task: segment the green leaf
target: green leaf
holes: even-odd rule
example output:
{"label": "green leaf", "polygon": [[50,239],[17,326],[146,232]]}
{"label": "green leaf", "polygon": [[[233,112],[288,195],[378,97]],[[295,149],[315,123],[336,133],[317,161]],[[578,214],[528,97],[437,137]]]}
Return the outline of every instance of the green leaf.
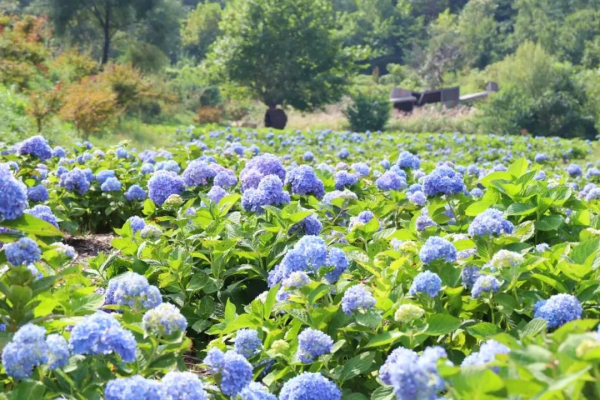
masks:
{"label": "green leaf", "polygon": [[391,386],[381,386],[374,391],[371,396],[371,400],[391,400],[395,399],[395,395]]}
{"label": "green leaf", "polygon": [[516,178],[518,178],[525,174],[529,165],[529,162],[524,158],[520,158],[511,164],[508,168],[507,172],[509,173]]}
{"label": "green leaf", "polygon": [[535,222],[535,226],[537,230],[544,231],[550,231],[557,230],[564,222],[564,218],[560,215],[551,215],[545,217],[540,220]]}
{"label": "green leaf", "polygon": [[590,255],[598,251],[600,247],[600,238],[584,241],[573,247],[572,251],[570,255],[574,262],[578,264],[584,264]]}
{"label": "green leaf", "polygon": [[494,203],[493,202],[485,201],[480,201],[470,204],[465,211],[465,214],[469,216],[476,216],[480,214],[491,207]]}
{"label": "green leaf", "polygon": [[534,336],[546,328],[547,323],[545,319],[539,318],[535,318],[529,322],[523,329],[519,331],[519,335],[521,339]]}
{"label": "green leaf", "polygon": [[153,215],[156,209],[156,206],[153,201],[148,198],[144,202],[143,209],[142,211],[144,215],[148,216]]}
{"label": "green leaf", "polygon": [[487,322],[481,322],[474,325],[470,326],[466,328],[467,332],[472,336],[480,340],[486,340],[500,332],[502,330],[498,326]]}
{"label": "green leaf", "polygon": [[45,391],[45,386],[41,383],[36,381],[30,380],[25,380],[20,382],[19,382],[12,392],[10,396],[11,400],[37,399],[43,399]]}
{"label": "green leaf", "polygon": [[368,344],[364,348],[371,348],[385,346],[390,345],[394,343],[401,338],[404,334],[398,331],[393,331],[389,332],[385,332],[372,337]]}
{"label": "green leaf", "polygon": [[25,212],[21,217],[15,220],[5,220],[0,223],[1,226],[18,230],[22,232],[42,237],[62,237],[63,235],[61,231],[53,225],[43,220],[37,218]]}
{"label": "green leaf", "polygon": [[531,204],[519,203],[513,203],[507,208],[506,213],[509,216],[524,216],[529,215],[536,212],[536,208],[537,207]]}
{"label": "green leaf", "polygon": [[363,353],[356,356],[344,363],[341,375],[341,379],[344,381],[349,380],[361,374],[363,374],[369,371],[373,365],[373,361],[376,355],[376,352],[366,352],[368,353]]}
{"label": "green leaf", "polygon": [[451,315],[447,314],[434,314],[427,320],[428,327],[425,333],[432,336],[438,336],[447,334],[457,329],[461,326],[461,321],[457,318]]}

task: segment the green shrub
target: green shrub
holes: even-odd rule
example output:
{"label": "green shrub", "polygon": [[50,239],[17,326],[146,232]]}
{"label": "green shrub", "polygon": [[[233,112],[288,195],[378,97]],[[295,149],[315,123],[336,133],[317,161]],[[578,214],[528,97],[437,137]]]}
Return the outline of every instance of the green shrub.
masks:
{"label": "green shrub", "polygon": [[388,98],[381,93],[373,94],[359,93],[352,96],[352,104],[343,112],[348,120],[351,129],[358,132],[362,131],[371,130],[375,131],[380,130],[384,130],[390,116],[391,108]]}

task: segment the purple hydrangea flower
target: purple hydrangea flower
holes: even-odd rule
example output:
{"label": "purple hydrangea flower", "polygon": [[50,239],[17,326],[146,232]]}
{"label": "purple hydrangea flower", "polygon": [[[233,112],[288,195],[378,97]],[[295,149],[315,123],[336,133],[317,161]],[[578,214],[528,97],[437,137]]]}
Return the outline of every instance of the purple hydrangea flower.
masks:
{"label": "purple hydrangea flower", "polygon": [[514,229],[514,225],[505,219],[503,213],[498,210],[490,208],[481,213],[473,220],[468,229],[468,233],[473,236],[494,235],[499,236],[503,234],[511,234]]}
{"label": "purple hydrangea flower", "polygon": [[175,194],[180,195],[184,189],[184,180],[175,173],[170,171],[159,170],[154,173],[148,181],[149,197],[154,203],[160,206],[170,195]]}
{"label": "purple hydrangea flower", "polygon": [[11,220],[17,219],[21,216],[28,205],[27,197],[26,186],[15,178],[9,168],[4,164],[0,164],[0,219]]}
{"label": "purple hydrangea flower", "polygon": [[302,165],[293,169],[288,175],[285,183],[291,185],[292,193],[300,195],[307,195],[311,194],[317,198],[322,198],[325,193],[323,182],[318,178],[313,169],[313,168],[307,165]]}
{"label": "purple hydrangea flower", "polygon": [[41,136],[33,136],[23,141],[17,145],[17,153],[20,155],[31,155],[38,158],[42,160],[46,160],[52,157],[52,150],[48,143],[46,139]]}

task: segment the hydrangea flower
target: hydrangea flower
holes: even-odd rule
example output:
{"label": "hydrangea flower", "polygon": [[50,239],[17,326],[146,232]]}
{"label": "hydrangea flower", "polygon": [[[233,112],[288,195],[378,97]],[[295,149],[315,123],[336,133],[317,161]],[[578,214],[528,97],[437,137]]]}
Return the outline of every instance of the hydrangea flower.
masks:
{"label": "hydrangea flower", "polygon": [[580,165],[576,164],[570,164],[567,168],[567,173],[571,176],[573,177],[582,175],[582,169]]}
{"label": "hydrangea flower", "polygon": [[277,397],[274,395],[269,393],[267,388],[263,385],[257,382],[251,382],[248,386],[244,388],[240,394],[242,400],[277,400]]}
{"label": "hydrangea flower", "polygon": [[300,362],[305,363],[310,363],[320,356],[331,352],[333,344],[333,341],[330,336],[318,330],[308,328],[301,332],[298,338],[299,343],[297,356]]}
{"label": "hydrangea flower", "polygon": [[27,190],[27,196],[29,200],[36,202],[44,202],[48,200],[49,196],[48,192],[45,186],[41,184],[31,187]]}
{"label": "hydrangea flower", "polygon": [[484,194],[482,190],[478,188],[475,188],[470,191],[470,195],[474,197],[479,198],[483,196]]}
{"label": "hydrangea flower", "polygon": [[510,351],[510,349],[504,345],[494,340],[488,340],[480,346],[480,352],[474,352],[465,358],[461,364],[461,366],[484,366],[493,361],[494,361],[497,354],[508,354]]}
{"label": "hydrangea flower", "polygon": [[304,372],[286,382],[282,388],[279,396],[279,400],[341,400],[341,391],[335,384],[324,377],[319,373]]}
{"label": "hydrangea flower", "polygon": [[109,281],[108,288],[106,294],[106,304],[112,304],[136,308],[151,309],[156,307],[162,303],[162,299],[159,291],[157,287],[149,284],[147,279],[143,276],[133,272],[128,272],[118,277],[114,278]]}
{"label": "hydrangea flower", "polygon": [[182,175],[184,182],[187,187],[195,187],[201,185],[208,185],[209,179],[213,179],[216,175],[218,173],[205,162],[198,160],[194,160],[189,163],[187,167],[184,171]]}
{"label": "hydrangea flower", "polygon": [[116,178],[115,172],[112,170],[102,170],[96,174],[96,180],[101,184],[103,184],[107,179],[112,178]]}
{"label": "hydrangea flower", "polygon": [[108,382],[105,389],[104,394],[105,400],[162,400],[166,399],[163,387],[157,380],[146,379],[139,375],[136,375],[128,378],[119,378]]}
{"label": "hydrangea flower", "polygon": [[146,191],[140,186],[136,184],[134,184],[126,191],[124,195],[126,199],[126,200],[131,201],[137,200],[142,201],[140,200],[145,200],[147,196]]}
{"label": "hydrangea flower", "polygon": [[479,270],[478,266],[468,265],[462,269],[461,274],[461,279],[464,286],[468,288],[472,287],[480,276]]}
{"label": "hydrangea flower", "polygon": [[145,221],[141,218],[137,216],[132,216],[127,220],[130,224],[130,226],[134,233],[141,230],[145,227]]}
{"label": "hydrangea flower", "polygon": [[122,328],[117,320],[112,315],[99,311],[94,314],[87,316],[80,322],[73,327],[69,342],[69,346],[73,354],[79,354],[98,355],[115,353],[119,355],[124,362],[133,362],[137,351],[135,338],[131,332]]}
{"label": "hydrangea flower", "polygon": [[171,336],[178,335],[186,330],[187,326],[187,322],[184,316],[180,312],[178,308],[169,303],[163,303],[145,312],[143,319],[143,325],[146,332],[157,335],[166,336]]}
{"label": "hydrangea flower", "polygon": [[4,164],[0,164],[0,219],[11,220],[19,218],[27,207],[28,206],[26,186],[15,178],[9,168]]}
{"label": "hydrangea flower", "polygon": [[295,271],[290,274],[287,278],[282,281],[282,287],[287,290],[299,289],[307,285],[311,280],[307,273],[303,271]]}
{"label": "hydrangea flower", "polygon": [[356,227],[365,225],[372,220],[375,216],[373,212],[369,210],[364,210],[358,214],[358,216],[351,218],[349,228],[351,230]]}
{"label": "hydrangea flower", "polygon": [[385,363],[380,367],[379,373],[379,377],[383,383],[387,385],[391,385],[391,370],[395,368],[395,364],[400,360],[404,359],[409,360],[413,363],[417,363],[419,358],[417,353],[412,350],[400,347],[391,352],[386,359]]}
{"label": "hydrangea flower", "polygon": [[63,243],[57,243],[52,246],[57,250],[57,251],[65,256],[70,259],[74,259],[77,255],[74,248],[71,246],[67,245]]}
{"label": "hydrangea flower", "polygon": [[224,189],[219,186],[213,185],[207,194],[207,198],[208,197],[214,202],[212,203],[218,204],[221,200],[223,198],[227,195],[227,193]]}
{"label": "hydrangea flower", "polygon": [[33,264],[41,259],[41,252],[35,241],[27,237],[23,237],[16,241],[5,245],[4,250],[7,261],[14,266]]}
{"label": "hydrangea flower", "polygon": [[63,148],[59,146],[55,146],[53,150],[52,151],[52,157],[61,158],[66,157],[66,152]]}
{"label": "hydrangea flower", "polygon": [[408,358],[400,358],[395,362],[390,370],[390,382],[394,390],[397,400],[413,400],[422,399],[435,400],[437,389],[432,380],[429,371],[423,365]]}
{"label": "hydrangea flower", "polygon": [[140,236],[145,239],[157,239],[161,237],[162,233],[162,232],[158,226],[151,224],[146,224],[142,229],[140,233]]}
{"label": "hydrangea flower", "polygon": [[248,162],[240,174],[240,179],[242,186],[242,192],[250,188],[256,188],[263,177],[270,175],[277,175],[282,182],[285,182],[286,172],[278,157],[268,153],[255,157]]}
{"label": "hydrangea flower", "polygon": [[513,224],[505,219],[503,212],[491,208],[486,210],[474,218],[468,229],[468,233],[473,236],[494,235],[498,236],[504,234],[512,234],[514,228]]}
{"label": "hydrangea flower", "polygon": [[52,150],[48,143],[46,139],[39,135],[28,138],[17,145],[17,153],[20,155],[31,155],[38,158],[42,160],[46,160],[52,157]]}
{"label": "hydrangea flower", "polygon": [[346,201],[357,200],[358,198],[356,194],[348,190],[341,191],[337,190],[334,191],[326,193],[322,200],[324,204],[332,204],[332,201],[336,199],[341,198],[345,200]]}
{"label": "hydrangea flower", "polygon": [[165,400],[207,400],[207,396],[204,390],[202,382],[195,373],[188,372],[170,371],[162,379],[161,383],[166,396]]}
{"label": "hydrangea flower", "polygon": [[350,153],[347,149],[343,149],[339,151],[337,155],[338,155],[339,158],[343,160],[348,158],[350,154]]}
{"label": "hydrangea flower", "polygon": [[585,200],[589,202],[590,201],[598,199],[600,199],[600,188],[594,188],[590,190],[585,197]]}
{"label": "hydrangea flower", "polygon": [[534,317],[546,319],[548,328],[557,328],[570,321],[580,319],[583,311],[581,304],[575,296],[567,294],[558,294],[552,296],[547,300],[538,301],[534,307]]}
{"label": "hydrangea flower", "polygon": [[48,368],[52,370],[63,367],[67,363],[69,356],[69,350],[67,342],[64,337],[58,334],[50,334],[46,339],[46,343],[48,347]]}
{"label": "hydrangea flower", "polygon": [[323,182],[318,178],[313,169],[313,168],[307,165],[301,165],[301,166],[294,168],[287,176],[285,183],[291,185],[291,192],[294,194],[303,195],[307,195],[311,194],[317,198],[322,198],[325,193]]}
{"label": "hydrangea flower", "polygon": [[455,246],[450,242],[444,238],[432,236],[428,238],[424,245],[422,247],[419,254],[421,261],[426,264],[430,263],[436,260],[444,260],[447,262],[455,262],[457,258],[457,252]]}
{"label": "hydrangea flower", "polygon": [[352,315],[354,311],[361,310],[363,311],[368,310],[375,306],[376,301],[372,294],[370,293],[364,285],[358,284],[360,285],[355,285],[346,290],[342,299],[342,309],[344,313],[348,315]]}
{"label": "hydrangea flower", "polygon": [[378,189],[382,191],[396,190],[397,191],[404,189],[407,187],[406,179],[405,179],[392,171],[387,171],[380,176],[380,177],[376,179],[375,184]]}
{"label": "hydrangea flower", "polygon": [[122,184],[121,183],[118,179],[113,177],[108,177],[101,185],[101,190],[104,192],[109,192],[120,191],[121,189]]}
{"label": "hydrangea flower", "polygon": [[360,162],[352,164],[352,168],[358,176],[368,176],[370,173],[370,168],[368,164],[364,162]]}
{"label": "hydrangea flower", "polygon": [[67,190],[79,193],[80,195],[84,195],[90,189],[90,184],[85,174],[80,168],[75,168],[72,170],[64,173],[60,176],[60,180],[59,185],[67,189]]}
{"label": "hydrangea flower", "polygon": [[314,154],[312,152],[308,151],[304,153],[303,158],[304,161],[309,162],[314,160]]}
{"label": "hydrangea flower", "polygon": [[298,223],[293,225],[290,230],[290,234],[297,233],[295,232],[301,231],[305,235],[309,235],[316,236],[320,234],[323,228],[323,225],[315,214],[311,214]]}
{"label": "hydrangea flower", "polygon": [[219,186],[223,188],[231,188],[237,184],[237,178],[232,170],[224,169],[219,171],[215,176],[213,181],[214,185]]}
{"label": "hydrangea flower", "polygon": [[451,195],[465,192],[466,188],[462,176],[451,168],[444,166],[440,166],[424,178],[423,183],[423,192],[428,197],[432,197],[438,195]]}
{"label": "hydrangea flower", "polygon": [[148,181],[149,197],[155,204],[161,206],[170,195],[175,194],[181,194],[184,189],[184,183],[183,179],[173,172],[169,171],[159,170],[154,173]]}
{"label": "hydrangea flower", "polygon": [[395,321],[401,323],[405,324],[410,323],[422,318],[425,314],[425,311],[420,307],[416,305],[410,304],[401,304],[398,308],[394,315]]}
{"label": "hydrangea flower", "polygon": [[12,341],[5,346],[2,352],[2,364],[7,375],[17,379],[26,379],[31,376],[34,367],[48,363],[49,357],[49,347],[45,340],[45,329],[32,324],[28,324],[21,327],[16,333]]}
{"label": "hydrangea flower", "polygon": [[[425,215],[418,216],[415,222],[416,227],[417,231],[423,231],[429,227],[432,227],[437,225],[429,216],[425,214]],[[416,192],[419,193],[421,192]]]}
{"label": "hydrangea flower", "polygon": [[475,281],[472,288],[472,298],[478,298],[484,293],[496,293],[500,287],[500,283],[497,278],[491,275],[480,275]]}
{"label": "hydrangea flower", "polygon": [[511,267],[515,267],[521,265],[525,260],[523,256],[519,253],[514,252],[507,250],[503,249],[494,254],[490,263],[490,264],[495,270],[499,270],[505,268]]}
{"label": "hydrangea flower", "polygon": [[221,375],[221,379],[220,388],[224,395],[232,397],[238,395],[244,388],[250,384],[253,375],[252,366],[243,356],[233,351],[229,351],[225,353],[216,348],[211,348],[208,352],[207,356],[203,362],[208,366],[211,373]]}
{"label": "hydrangea flower", "polygon": [[50,207],[43,205],[37,205],[30,209],[25,210],[25,213],[29,214],[37,218],[47,222],[58,228],[58,224],[57,219],[50,208]]}
{"label": "hydrangea flower", "polygon": [[355,185],[358,181],[358,177],[354,174],[348,172],[344,170],[338,171],[335,175],[335,190],[343,190],[345,187]]}
{"label": "hydrangea flower", "polygon": [[411,153],[407,151],[402,151],[404,152],[400,153],[399,158],[396,164],[401,168],[404,169],[411,169],[416,170],[420,168],[420,161],[416,156]]}
{"label": "hydrangea flower", "polygon": [[283,190],[283,182],[275,175],[268,175],[262,179],[256,189],[250,188],[243,193],[242,200],[242,205],[245,210],[257,213],[263,213],[264,211],[262,207],[268,205],[280,205],[290,203],[290,197],[288,192]]}
{"label": "hydrangea flower", "polygon": [[427,199],[423,192],[419,191],[416,191],[409,195],[408,196],[408,200],[412,203],[419,206],[423,206],[426,202]]}
{"label": "hydrangea flower", "polygon": [[129,152],[128,154],[127,150],[122,147],[120,147],[116,149],[115,153],[118,159],[127,159],[129,156]]}
{"label": "hydrangea flower", "polygon": [[243,356],[248,359],[260,352],[262,346],[262,342],[258,336],[258,332],[255,330],[246,329],[242,329],[238,331],[236,337],[234,341],[234,350],[239,354]]}
{"label": "hydrangea flower", "polygon": [[176,161],[172,160],[168,160],[166,161],[162,161],[157,163],[156,166],[156,172],[160,170],[173,172],[177,174],[180,172],[180,167],[178,163]]}
{"label": "hydrangea flower", "polygon": [[415,277],[409,290],[409,295],[415,295],[418,293],[425,293],[431,297],[435,297],[441,289],[441,285],[442,281],[437,274],[430,271],[425,271],[420,273]]}

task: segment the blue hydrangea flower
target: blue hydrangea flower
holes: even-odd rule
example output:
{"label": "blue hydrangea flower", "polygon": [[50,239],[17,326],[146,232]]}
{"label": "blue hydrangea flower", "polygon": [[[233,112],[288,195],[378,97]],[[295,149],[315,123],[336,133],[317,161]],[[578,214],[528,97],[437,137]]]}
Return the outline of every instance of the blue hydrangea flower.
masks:
{"label": "blue hydrangea flower", "polygon": [[48,347],[48,352],[49,358],[47,363],[50,370],[52,370],[63,367],[67,363],[69,356],[69,350],[67,342],[64,337],[58,334],[50,334],[46,339],[46,343]]}
{"label": "blue hydrangea flower", "polygon": [[330,249],[327,257],[326,266],[329,267],[333,267],[333,269],[325,275],[325,279],[331,284],[336,283],[344,272],[348,269],[349,263],[347,258],[343,250],[334,247]]}
{"label": "blue hydrangea flower", "polygon": [[581,304],[575,296],[567,294],[558,294],[552,296],[547,300],[538,301],[534,307],[534,317],[546,319],[548,328],[557,328],[572,320],[580,319],[583,311]]}
{"label": "blue hydrangea flower", "polygon": [[510,349],[504,345],[494,340],[488,340],[480,346],[480,351],[471,353],[470,355],[465,358],[461,364],[461,366],[484,366],[489,363],[495,360],[496,354],[508,354],[510,351]]}
{"label": "blue hydrangea flower", "polygon": [[184,182],[187,187],[195,187],[201,185],[208,185],[209,179],[213,179],[216,175],[215,170],[209,166],[205,161],[194,160],[189,163],[187,167],[184,171],[182,175]]}
{"label": "blue hydrangea flower", "polygon": [[310,328],[308,328],[301,332],[298,338],[299,343],[297,356],[300,362],[305,363],[310,363],[320,356],[331,352],[333,344],[333,341],[330,336],[320,331]]}
{"label": "blue hydrangea flower", "polygon": [[292,226],[290,230],[290,234],[300,231],[302,234],[316,236],[320,234],[322,230],[323,226],[315,214],[311,214],[304,219],[298,223]]}
{"label": "blue hydrangea flower", "polygon": [[455,262],[457,258],[457,252],[455,246],[447,240],[440,237],[435,237],[433,236],[428,238],[419,253],[420,259],[423,263],[427,264],[436,260],[444,260],[447,262]]}
{"label": "blue hydrangea flower", "polygon": [[224,189],[219,186],[213,185],[207,194],[208,197],[216,204],[218,204],[221,200],[221,199],[227,195],[227,193]]}
{"label": "blue hydrangea flower", "polygon": [[407,187],[406,179],[400,176],[396,173],[392,171],[387,171],[380,176],[380,177],[376,179],[375,183],[377,188],[382,191],[396,190],[397,191],[404,189]]}
{"label": "blue hydrangea flower", "polygon": [[423,231],[429,227],[436,226],[436,224],[429,216],[425,214],[418,217],[417,218],[415,223],[417,231]]}
{"label": "blue hydrangea flower", "polygon": [[257,382],[252,382],[245,388],[240,392],[241,400],[277,400],[277,397],[274,395],[269,393],[267,388],[263,385]]}
{"label": "blue hydrangea flower", "polygon": [[144,163],[141,167],[141,169],[140,169],[143,174],[151,174],[155,172],[155,166],[149,163]]}
{"label": "blue hydrangea flower", "polygon": [[600,188],[592,188],[585,197],[585,200],[589,202],[590,201],[598,199],[600,199]]}
{"label": "blue hydrangea flower", "polygon": [[243,193],[242,200],[242,205],[245,210],[257,213],[263,213],[264,211],[262,207],[268,205],[280,205],[290,203],[290,197],[288,192],[283,190],[283,182],[275,175],[268,175],[263,178],[256,189],[250,188]]}
{"label": "blue hydrangea flower", "polygon": [[337,386],[319,373],[304,372],[286,382],[282,388],[279,396],[279,400],[341,400],[341,391]]}
{"label": "blue hydrangea flower", "polygon": [[120,191],[121,189],[122,184],[121,183],[118,179],[113,177],[109,177],[102,183],[101,188],[102,192],[107,192]]}
{"label": "blue hydrangea flower", "polygon": [[165,171],[169,171],[178,174],[180,171],[180,167],[178,163],[176,161],[172,160],[168,160],[166,161],[161,161],[156,164],[156,171],[162,170]]}
{"label": "blue hydrangea flower", "polygon": [[287,290],[299,289],[305,286],[311,282],[310,278],[306,272],[302,271],[296,271],[291,273],[289,277],[288,277],[282,281],[282,287]]}
{"label": "blue hydrangea flower", "polygon": [[344,170],[335,173],[335,190],[342,190],[346,187],[354,185],[358,182],[358,177],[354,174],[348,172]]}
{"label": "blue hydrangea flower", "polygon": [[468,288],[472,287],[480,276],[479,270],[478,266],[468,265],[462,269],[461,274],[461,280],[463,285]]}
{"label": "blue hydrangea flower", "polygon": [[540,163],[544,162],[548,160],[548,156],[544,153],[537,153],[534,158],[535,162]]}
{"label": "blue hydrangea flower", "polygon": [[258,335],[257,330],[243,329],[238,332],[234,341],[234,350],[239,354],[243,356],[248,359],[260,352],[262,346],[262,342]]}
{"label": "blue hydrangea flower", "polygon": [[313,169],[313,168],[307,165],[302,165],[293,169],[287,176],[285,183],[291,185],[291,190],[293,194],[303,195],[307,195],[311,194],[317,198],[322,198],[325,193],[323,182],[318,178]]}
{"label": "blue hydrangea flower", "polygon": [[263,177],[270,175],[277,175],[282,182],[285,182],[286,172],[278,157],[268,153],[255,157],[249,161],[248,161],[244,169],[240,174],[240,180],[242,184],[242,191],[251,188],[256,188]]}
{"label": "blue hydrangea flower", "polygon": [[428,370],[420,363],[416,363],[409,358],[401,358],[394,363],[390,371],[390,382],[394,390],[397,400],[416,400],[420,399],[435,400],[436,388]]}
{"label": "blue hydrangea flower", "polygon": [[580,165],[576,164],[570,164],[567,168],[567,173],[571,176],[573,177],[582,175],[582,169]]}
{"label": "blue hydrangea flower", "polygon": [[116,177],[115,172],[112,170],[102,170],[96,174],[96,180],[101,184],[103,184],[107,179]]}
{"label": "blue hydrangea flower", "polygon": [[536,246],[536,250],[537,252],[542,253],[550,249],[550,246],[546,243],[541,243],[537,245]]}
{"label": "blue hydrangea flower", "polygon": [[52,157],[61,158],[66,157],[66,152],[62,147],[58,146],[56,146],[52,151]]}
{"label": "blue hydrangea flower", "polygon": [[304,161],[309,162],[314,160],[314,154],[312,152],[308,151],[304,153],[303,158]]}
{"label": "blue hydrangea flower", "polygon": [[368,176],[370,173],[370,168],[368,164],[364,162],[360,162],[352,164],[352,168],[358,176],[363,176],[361,177]]}
{"label": "blue hydrangea flower", "polygon": [[127,159],[129,156],[129,152],[128,154],[127,150],[122,147],[120,147],[116,149],[115,153],[118,159]]}
{"label": "blue hydrangea flower", "polygon": [[169,171],[159,170],[154,173],[148,181],[149,197],[155,204],[161,206],[168,197],[173,194],[177,194],[178,195],[182,193],[184,189],[184,183],[183,179],[173,172]]}
{"label": "blue hydrangea flower", "polygon": [[462,176],[451,168],[444,166],[440,166],[424,178],[423,183],[423,192],[428,197],[432,197],[438,195],[451,195],[465,192],[466,188]]}
{"label": "blue hydrangea flower", "polygon": [[91,183],[95,181],[97,179],[90,168],[87,168],[83,170],[83,172],[85,175],[88,182]]}
{"label": "blue hydrangea flower", "polygon": [[147,196],[146,191],[140,186],[136,184],[134,184],[126,191],[124,195],[126,199],[126,200],[131,201],[137,200],[142,201],[140,200],[145,200]]}
{"label": "blue hydrangea flower", "polygon": [[50,208],[50,207],[43,205],[37,205],[30,209],[25,210],[25,213],[29,214],[37,218],[45,221],[57,227],[58,225],[57,219]]}
{"label": "blue hydrangea flower", "polygon": [[47,191],[46,187],[41,184],[39,184],[28,189],[27,194],[28,199],[35,202],[45,202],[49,197],[48,191]]}
{"label": "blue hydrangea flower", "polygon": [[370,293],[364,285],[361,284],[350,287],[344,294],[342,301],[342,309],[345,314],[350,315],[355,311],[360,310],[368,310],[375,306],[376,301],[372,294]]}
{"label": "blue hydrangea flower", "polygon": [[169,303],[163,303],[145,312],[143,319],[143,325],[146,332],[157,335],[168,336],[178,335],[186,330],[187,326],[187,322],[184,316],[182,315],[177,307]]}
{"label": "blue hydrangea flower", "polygon": [[355,227],[364,225],[371,221],[375,217],[374,213],[369,210],[366,210],[359,213],[358,216],[351,218],[349,228],[350,230]]}
{"label": "blue hydrangea flower", "polygon": [[408,200],[412,203],[419,206],[423,206],[426,203],[427,199],[425,195],[420,191],[418,190],[408,195]]}
{"label": "blue hydrangea flower", "polygon": [[223,169],[218,172],[214,178],[213,183],[217,186],[224,188],[229,188],[234,187],[237,183],[237,178],[234,172],[226,169]]}
{"label": "blue hydrangea flower", "polygon": [[350,154],[350,153],[347,149],[343,149],[339,151],[337,155],[338,155],[339,158],[343,160],[348,158]]}
{"label": "blue hydrangea flower", "polygon": [[357,200],[358,198],[356,194],[348,190],[341,191],[337,190],[334,191],[326,193],[322,200],[324,204],[332,204],[332,201],[336,199],[341,198],[347,201],[353,200]]}
{"label": "blue hydrangea flower", "polygon": [[137,349],[136,340],[131,332],[122,328],[117,320],[112,315],[99,311],[94,314],[86,317],[80,322],[73,327],[69,342],[69,346],[73,354],[80,354],[95,355],[117,353],[124,362],[134,362]]}
{"label": "blue hydrangea flower", "polygon": [[107,384],[104,393],[105,400],[163,400],[166,398],[163,386],[157,381],[149,379],[146,379],[139,375],[136,375],[128,378],[121,378],[110,381]]}
{"label": "blue hydrangea flower", "polygon": [[204,390],[202,382],[196,374],[189,372],[170,371],[163,377],[161,382],[166,396],[165,400],[207,400],[207,396]]}
{"label": "blue hydrangea flower", "polygon": [[26,379],[31,376],[34,367],[48,363],[49,357],[49,350],[48,345],[45,340],[45,329],[32,324],[28,324],[21,327],[16,333],[12,341],[5,346],[2,352],[2,364],[7,375],[17,379]]}
{"label": "blue hydrangea flower", "polygon": [[498,236],[504,234],[511,234],[514,229],[514,225],[505,219],[503,212],[491,208],[486,210],[474,218],[468,229],[468,233],[473,236],[494,235]]}
{"label": "blue hydrangea flower", "polygon": [[430,271],[425,271],[420,273],[415,277],[409,290],[409,295],[415,295],[418,293],[425,293],[431,297],[435,297],[441,289],[441,285],[442,281],[437,274]]}
{"label": "blue hydrangea flower", "polygon": [[134,233],[141,230],[145,227],[145,221],[141,218],[137,216],[132,216],[126,221],[129,221],[131,227]]}
{"label": "blue hydrangea flower", "polygon": [[4,250],[7,261],[14,266],[33,264],[41,259],[41,252],[36,242],[29,238],[23,237],[17,241],[5,245]]}
{"label": "blue hydrangea flower", "polygon": [[74,259],[77,255],[74,248],[71,246],[67,245],[63,243],[58,243],[53,245],[54,249],[55,249],[60,253],[70,259]]}
{"label": "blue hydrangea flower", "polygon": [[387,385],[391,385],[391,370],[394,369],[394,365],[400,360],[408,360],[412,363],[417,363],[419,358],[418,354],[412,350],[400,347],[389,354],[385,362],[382,366],[379,371],[379,377],[381,381]]}
{"label": "blue hydrangea flower", "polygon": [[497,278],[491,275],[480,275],[475,281],[472,288],[472,298],[478,298],[484,293],[497,293],[500,287],[500,283]]}
{"label": "blue hydrangea flower", "polygon": [[85,174],[82,170],[78,168],[74,168],[73,170],[67,172],[60,175],[60,180],[59,185],[65,188],[70,191],[75,191],[81,195],[86,194],[90,187],[90,184]]}
{"label": "blue hydrangea flower", "polygon": [[479,198],[483,196],[484,194],[482,190],[478,188],[475,188],[470,191],[470,195],[474,197]]}
{"label": "blue hydrangea flower", "polygon": [[17,145],[17,153],[20,155],[31,155],[38,158],[42,160],[46,160],[52,157],[52,150],[48,143],[46,139],[39,135],[28,138]]}
{"label": "blue hydrangea flower", "polygon": [[27,207],[28,206],[26,186],[15,178],[9,168],[4,164],[0,164],[0,219],[11,220],[19,218]]}
{"label": "blue hydrangea flower", "polygon": [[109,281],[106,297],[106,304],[114,304],[122,306],[126,306],[136,308],[151,309],[156,307],[162,303],[162,299],[159,291],[157,287],[149,284],[147,279],[143,276],[133,272],[128,272],[118,277],[114,278]]}
{"label": "blue hydrangea flower", "polygon": [[224,395],[232,397],[238,395],[252,380],[253,374],[252,365],[241,355],[233,351],[229,351],[225,353],[216,348],[210,349],[204,362],[208,366],[211,373],[221,375],[221,379],[220,388]]}
{"label": "blue hydrangea flower", "polygon": [[407,151],[402,151],[404,152],[400,153],[399,158],[396,164],[401,168],[404,169],[412,169],[416,170],[420,168],[420,160],[416,156],[411,153]]}

